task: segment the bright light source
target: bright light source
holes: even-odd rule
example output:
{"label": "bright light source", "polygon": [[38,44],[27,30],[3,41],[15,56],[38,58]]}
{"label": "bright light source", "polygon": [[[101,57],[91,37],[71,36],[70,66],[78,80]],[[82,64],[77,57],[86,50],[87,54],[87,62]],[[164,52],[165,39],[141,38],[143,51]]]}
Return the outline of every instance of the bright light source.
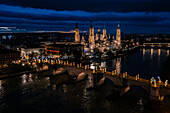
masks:
{"label": "bright light source", "polygon": [[91,65],[90,68],[91,69],[95,69],[95,66]]}

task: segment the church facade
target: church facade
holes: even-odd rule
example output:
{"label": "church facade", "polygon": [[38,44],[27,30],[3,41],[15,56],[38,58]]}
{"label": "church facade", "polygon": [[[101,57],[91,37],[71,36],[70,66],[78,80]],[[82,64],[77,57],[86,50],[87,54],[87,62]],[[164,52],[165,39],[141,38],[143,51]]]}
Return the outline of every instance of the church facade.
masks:
{"label": "church facade", "polygon": [[94,52],[94,49],[97,48],[98,48],[100,52],[104,52],[110,50],[112,51],[116,49],[121,49],[121,32],[119,23],[117,28],[116,35],[116,40],[113,35],[112,39],[109,34],[108,36],[106,33],[106,29],[104,24],[103,32],[101,33],[100,27],[95,35],[94,33],[94,29],[93,24],[91,19],[89,31],[89,36],[88,41],[85,41],[84,37],[83,35],[81,40],[80,42],[80,37],[79,32],[78,23],[76,23],[75,36],[75,41],[76,43],[80,43],[84,45],[85,54],[86,53],[90,53]]}

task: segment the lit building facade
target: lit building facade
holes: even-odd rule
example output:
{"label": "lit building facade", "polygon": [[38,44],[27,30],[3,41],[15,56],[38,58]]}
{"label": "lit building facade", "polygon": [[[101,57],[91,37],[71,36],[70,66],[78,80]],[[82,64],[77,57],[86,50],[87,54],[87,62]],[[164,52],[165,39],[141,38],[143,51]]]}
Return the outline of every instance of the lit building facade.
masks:
{"label": "lit building facade", "polygon": [[94,43],[94,30],[92,22],[92,21],[91,19],[91,24],[89,30],[89,43]]}
{"label": "lit building facade", "polygon": [[8,49],[0,49],[0,66],[2,64],[9,63],[13,61],[16,61],[22,59],[20,58],[21,54],[19,51]]}
{"label": "lit building facade", "polygon": [[76,22],[75,35],[75,42],[78,43],[80,42],[80,37],[79,32],[78,23]]}
{"label": "lit building facade", "polygon": [[[109,34],[108,36],[106,33],[106,29],[105,24],[104,24],[103,30],[100,30],[98,27],[98,31],[95,35],[94,32],[94,28],[92,23],[92,19],[91,22],[89,30],[89,37],[88,41],[85,41],[84,36],[82,36],[81,44],[84,46],[84,51],[85,55],[86,53],[88,54],[93,53],[93,50],[97,48],[98,48],[100,52],[105,52],[103,51],[111,50],[113,53],[115,50],[116,49],[121,49],[121,33],[120,27],[119,23],[118,26],[116,34],[116,40],[113,35],[112,41]],[[80,42],[80,38],[78,25],[76,22],[75,37],[75,43]],[[103,33],[100,32],[103,31]]]}
{"label": "lit building facade", "polygon": [[121,34],[120,25],[118,24],[117,32],[116,35],[116,39],[118,48],[121,48]]}
{"label": "lit building facade", "polygon": [[106,36],[106,32],[105,23],[104,25],[103,34],[103,38],[107,37]]}

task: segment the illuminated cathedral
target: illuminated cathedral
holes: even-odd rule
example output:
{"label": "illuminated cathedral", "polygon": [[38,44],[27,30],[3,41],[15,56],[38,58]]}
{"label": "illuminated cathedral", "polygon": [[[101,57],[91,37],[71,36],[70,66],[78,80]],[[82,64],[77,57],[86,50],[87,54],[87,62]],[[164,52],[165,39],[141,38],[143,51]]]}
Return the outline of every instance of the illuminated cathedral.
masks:
{"label": "illuminated cathedral", "polygon": [[89,31],[89,36],[88,41],[85,41],[84,36],[82,36],[81,42],[80,39],[78,24],[76,21],[75,36],[75,43],[80,43],[85,46],[84,47],[85,52],[90,53],[92,53],[95,47],[96,48],[97,48],[101,51],[99,52],[103,52],[107,50],[112,50],[110,51],[117,49],[117,50],[121,49],[121,32],[119,23],[117,28],[116,35],[116,40],[113,35],[112,39],[109,37],[111,36],[106,34],[106,28],[104,23],[103,32],[102,34],[100,28],[98,28],[98,31],[95,35],[94,33],[94,29],[93,24],[91,19]]}

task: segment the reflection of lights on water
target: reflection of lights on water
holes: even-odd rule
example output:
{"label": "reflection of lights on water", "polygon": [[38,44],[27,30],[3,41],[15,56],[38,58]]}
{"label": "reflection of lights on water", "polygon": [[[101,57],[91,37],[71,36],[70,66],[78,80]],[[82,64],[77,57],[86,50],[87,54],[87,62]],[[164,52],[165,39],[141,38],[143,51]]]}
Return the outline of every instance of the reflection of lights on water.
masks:
{"label": "reflection of lights on water", "polygon": [[143,49],[143,55],[145,55],[145,49]]}
{"label": "reflection of lights on water", "polygon": [[56,84],[53,84],[53,90],[56,90]]}
{"label": "reflection of lights on water", "polygon": [[2,85],[2,80],[0,80],[0,99],[3,98],[3,97],[5,93],[5,91]]}
{"label": "reflection of lights on water", "polygon": [[95,76],[90,75],[89,78],[89,83],[92,88],[94,85],[93,77]]}
{"label": "reflection of lights on water", "polygon": [[28,82],[32,82],[34,80],[30,77],[28,80]]}
{"label": "reflection of lights on water", "polygon": [[22,80],[22,83],[25,84],[26,84],[26,79]]}
{"label": "reflection of lights on water", "polygon": [[2,89],[2,80],[0,80],[0,89]]}
{"label": "reflection of lights on water", "polygon": [[151,49],[151,60],[153,56],[153,49]]}
{"label": "reflection of lights on water", "polygon": [[32,76],[32,74],[29,74],[29,78],[33,77]]}
{"label": "reflection of lights on water", "polygon": [[64,83],[63,85],[63,89],[64,93],[67,93],[67,87]]}
{"label": "reflection of lights on water", "polygon": [[167,56],[169,56],[169,50],[167,50]]}
{"label": "reflection of lights on water", "polygon": [[26,74],[23,74],[22,77],[23,79],[26,78]]}
{"label": "reflection of lights on water", "polygon": [[26,84],[26,76],[27,78],[26,74],[23,74],[22,77],[22,84]]}
{"label": "reflection of lights on water", "polygon": [[116,70],[118,74],[120,74],[121,68],[121,58],[118,58],[116,62]]}
{"label": "reflection of lights on water", "polygon": [[158,49],[158,55],[159,57],[161,53],[161,49]]}
{"label": "reflection of lights on water", "polygon": [[26,81],[31,82],[33,81],[32,76],[32,74],[29,74],[28,76],[25,74],[24,74],[20,77],[22,77],[22,84],[26,84],[28,82]]}

